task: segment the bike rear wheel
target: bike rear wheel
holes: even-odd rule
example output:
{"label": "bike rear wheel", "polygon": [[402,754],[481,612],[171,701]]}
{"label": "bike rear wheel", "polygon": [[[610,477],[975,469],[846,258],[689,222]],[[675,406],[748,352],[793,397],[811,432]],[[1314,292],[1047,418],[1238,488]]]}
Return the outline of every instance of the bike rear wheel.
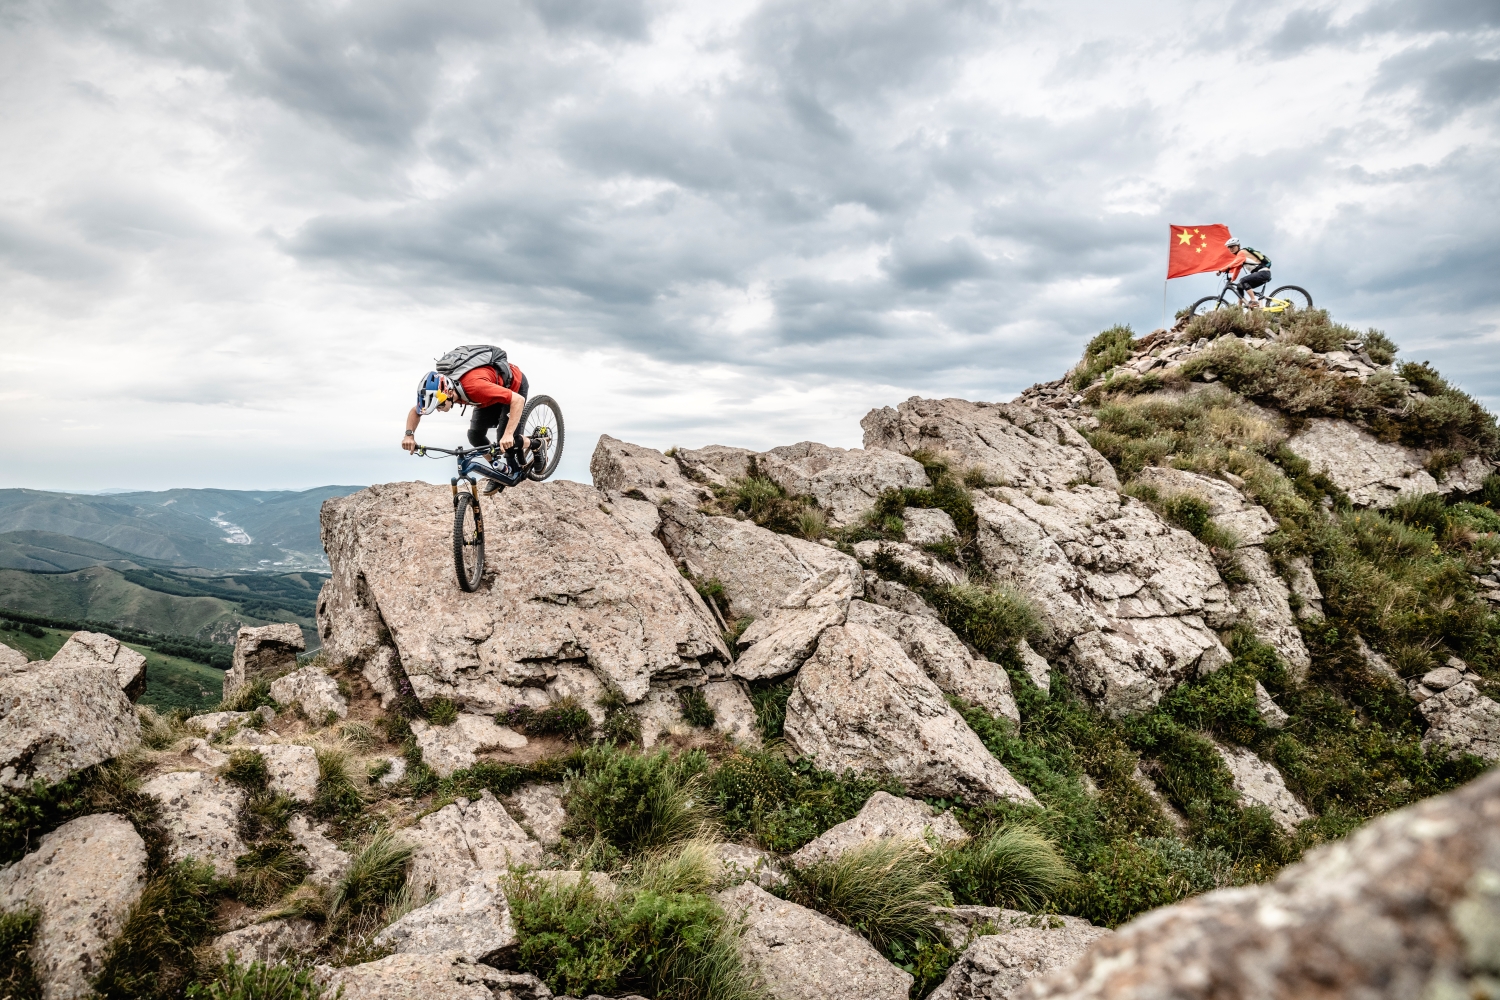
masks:
{"label": "bike rear wheel", "polygon": [[482,517],[477,498],[470,492],[466,491],[458,493],[455,509],[453,536],[453,549],[456,573],[461,590],[471,593],[477,589],[483,576],[485,556]]}
{"label": "bike rear wheel", "polygon": [[1285,299],[1291,302],[1290,309],[1301,310],[1310,310],[1313,306],[1312,299],[1309,293],[1299,286],[1286,285],[1278,288],[1272,292],[1270,297],[1274,299]]}
{"label": "bike rear wheel", "polygon": [[520,420],[522,436],[528,441],[537,441],[539,445],[527,470],[527,477],[535,481],[544,481],[556,471],[564,446],[565,429],[560,407],[550,396],[540,395],[528,400]]}

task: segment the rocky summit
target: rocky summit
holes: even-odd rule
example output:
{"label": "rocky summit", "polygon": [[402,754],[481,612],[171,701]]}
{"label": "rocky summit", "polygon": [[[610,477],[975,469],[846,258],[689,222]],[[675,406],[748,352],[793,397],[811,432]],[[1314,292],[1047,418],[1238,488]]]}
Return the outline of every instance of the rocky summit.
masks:
{"label": "rocky summit", "polygon": [[661,451],[604,434],[591,458],[592,483],[532,482],[482,500],[488,560],[477,590],[460,590],[453,568],[453,491],[423,483],[383,484],[324,502],[320,525],[332,575],[317,600],[317,650],[292,623],[242,629],[214,712],[162,715],[136,704],[147,682],[145,659],[103,633],[77,633],[47,662],[0,647],[0,997],[251,996],[513,1000],[640,998],[1401,997],[1500,997],[1500,534],[1500,435],[1492,415],[1376,331],[1358,332],[1314,312],[1189,315],[1142,338],[1120,326],[1093,336],[1073,370],[1006,403],[912,397],[810,440],[758,450],[733,443]]}

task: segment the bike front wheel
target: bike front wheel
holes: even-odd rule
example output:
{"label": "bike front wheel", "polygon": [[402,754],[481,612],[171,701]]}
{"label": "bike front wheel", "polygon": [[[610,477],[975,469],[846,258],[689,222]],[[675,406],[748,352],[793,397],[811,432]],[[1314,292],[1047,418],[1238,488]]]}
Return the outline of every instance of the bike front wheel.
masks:
{"label": "bike front wheel", "polygon": [[466,491],[458,494],[455,510],[453,536],[453,551],[457,578],[461,589],[466,592],[472,592],[477,589],[483,576],[485,557],[482,516],[477,499],[471,492]]}
{"label": "bike front wheel", "polygon": [[1190,309],[1190,316],[1204,315],[1220,309],[1231,308],[1238,308],[1238,299],[1226,293],[1218,295],[1205,297],[1195,302]]}
{"label": "bike front wheel", "polygon": [[1306,290],[1298,286],[1287,285],[1279,287],[1271,293],[1270,298],[1275,299],[1283,299],[1290,302],[1289,309],[1302,310],[1309,310],[1313,307],[1312,298]]}
{"label": "bike front wheel", "polygon": [[523,411],[520,422],[523,437],[532,444],[535,452],[525,474],[534,481],[544,481],[556,471],[564,447],[565,429],[560,407],[550,396],[541,395],[529,399]]}

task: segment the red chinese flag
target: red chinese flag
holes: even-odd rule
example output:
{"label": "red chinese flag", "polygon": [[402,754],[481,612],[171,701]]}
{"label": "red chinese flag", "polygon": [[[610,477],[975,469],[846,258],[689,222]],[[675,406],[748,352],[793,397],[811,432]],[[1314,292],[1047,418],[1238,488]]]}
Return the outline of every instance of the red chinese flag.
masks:
{"label": "red chinese flag", "polygon": [[1186,226],[1170,225],[1170,243],[1167,279],[1171,279],[1195,274],[1223,270],[1233,265],[1238,255],[1227,249],[1224,245],[1231,235],[1227,226],[1219,224],[1199,226]]}

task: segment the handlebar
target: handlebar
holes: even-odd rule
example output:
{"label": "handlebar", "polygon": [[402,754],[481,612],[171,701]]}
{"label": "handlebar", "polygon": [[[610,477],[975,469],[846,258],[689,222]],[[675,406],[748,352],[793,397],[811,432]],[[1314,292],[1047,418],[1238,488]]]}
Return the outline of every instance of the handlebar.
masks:
{"label": "handlebar", "polygon": [[464,449],[446,449],[433,446],[416,446],[412,453],[414,456],[427,457],[429,452],[444,455],[461,457],[480,452],[499,450],[497,444],[489,444],[484,446]]}

